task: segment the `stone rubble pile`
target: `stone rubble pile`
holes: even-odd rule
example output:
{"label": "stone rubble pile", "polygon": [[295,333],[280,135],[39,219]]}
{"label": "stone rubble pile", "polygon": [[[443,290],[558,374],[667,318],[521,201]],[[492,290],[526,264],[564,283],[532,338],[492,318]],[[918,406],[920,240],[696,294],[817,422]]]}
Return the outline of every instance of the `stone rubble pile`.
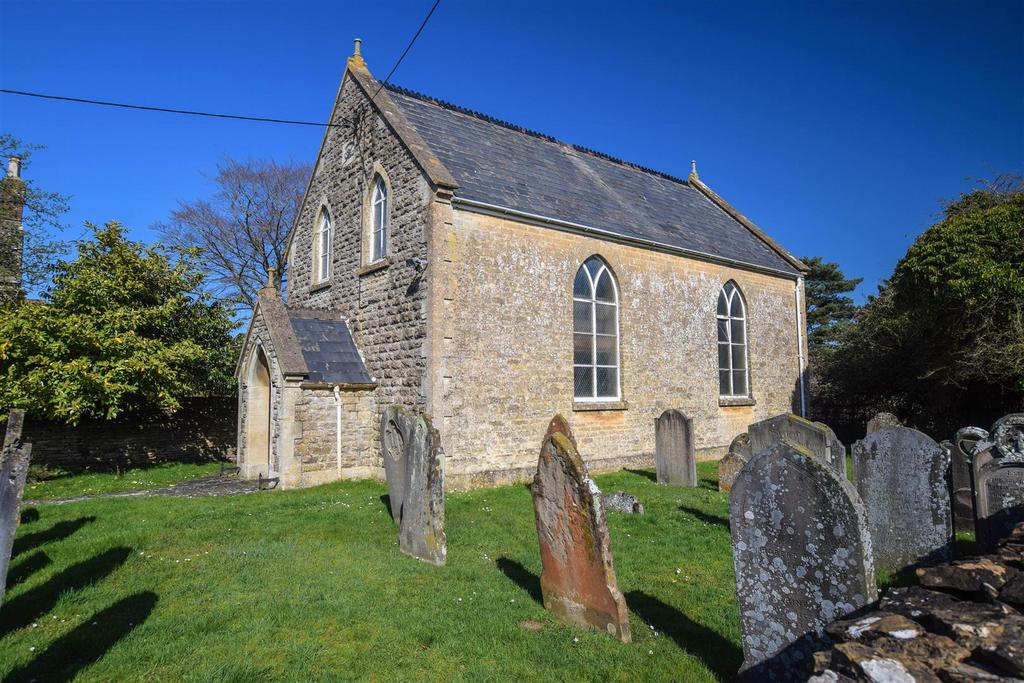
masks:
{"label": "stone rubble pile", "polygon": [[807,680],[814,683],[835,683],[853,681],[890,682],[944,682],[948,683],[1024,681],[1024,523],[1020,523],[990,554],[916,570],[917,586],[890,589],[871,610],[833,623],[824,630],[834,643],[830,649],[815,653],[815,674]]}

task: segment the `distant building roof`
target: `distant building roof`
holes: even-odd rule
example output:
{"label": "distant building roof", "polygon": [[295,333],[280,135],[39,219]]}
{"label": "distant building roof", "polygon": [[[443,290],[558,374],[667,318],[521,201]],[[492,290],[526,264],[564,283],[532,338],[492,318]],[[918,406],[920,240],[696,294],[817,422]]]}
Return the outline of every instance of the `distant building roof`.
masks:
{"label": "distant building roof", "polygon": [[455,197],[593,228],[619,236],[653,242],[730,261],[797,275],[799,262],[698,182],[689,182],[554,139],[430,97],[388,84],[389,96],[458,183]]}
{"label": "distant building roof", "polygon": [[373,381],[358,351],[346,321],[332,317],[330,312],[300,309],[286,309],[308,371],[307,381],[328,384],[371,384]]}

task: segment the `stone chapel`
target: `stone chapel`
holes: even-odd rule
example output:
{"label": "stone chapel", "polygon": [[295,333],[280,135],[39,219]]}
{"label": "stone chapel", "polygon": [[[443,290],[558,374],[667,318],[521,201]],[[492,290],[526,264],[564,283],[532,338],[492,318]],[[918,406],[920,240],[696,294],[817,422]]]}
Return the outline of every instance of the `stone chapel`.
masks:
{"label": "stone chapel", "polygon": [[536,469],[538,444],[553,414],[566,415],[590,470],[653,465],[655,419],[668,407],[692,417],[698,456],[717,457],[746,425],[783,412],[805,412],[806,351],[803,264],[698,179],[695,166],[688,179],[675,178],[374,79],[357,45],[346,66],[308,188],[289,239],[285,290],[261,289],[236,370],[239,385],[238,460],[244,476],[279,477],[284,488],[314,485],[341,478],[383,477],[378,428],[381,412],[393,403],[428,414],[442,437],[448,485],[457,489],[527,480]]}

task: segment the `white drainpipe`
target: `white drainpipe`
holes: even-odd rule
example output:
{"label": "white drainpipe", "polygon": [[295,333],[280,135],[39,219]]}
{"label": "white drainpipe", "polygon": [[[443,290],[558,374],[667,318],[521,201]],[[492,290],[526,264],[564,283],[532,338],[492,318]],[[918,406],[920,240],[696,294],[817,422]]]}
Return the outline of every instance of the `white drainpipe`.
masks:
{"label": "white drainpipe", "polygon": [[336,407],[336,462],[337,474],[340,479],[341,476],[341,446],[342,442],[341,423],[342,410],[341,401],[340,386],[336,385],[333,388]]}
{"label": "white drainpipe", "polygon": [[806,417],[806,404],[804,374],[803,335],[803,322],[801,312],[801,294],[802,286],[804,281],[803,277],[799,277],[796,281],[795,288],[795,306],[798,347],[800,402],[800,413],[802,417]]}

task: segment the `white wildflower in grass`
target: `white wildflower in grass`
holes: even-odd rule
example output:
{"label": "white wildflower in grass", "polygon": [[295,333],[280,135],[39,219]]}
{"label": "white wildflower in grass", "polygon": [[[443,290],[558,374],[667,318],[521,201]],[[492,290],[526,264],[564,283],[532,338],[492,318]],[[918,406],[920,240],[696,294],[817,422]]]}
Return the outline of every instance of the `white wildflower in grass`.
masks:
{"label": "white wildflower in grass", "polygon": [[574,643],[578,643],[579,642],[579,638],[578,637],[574,637],[573,640]]}

